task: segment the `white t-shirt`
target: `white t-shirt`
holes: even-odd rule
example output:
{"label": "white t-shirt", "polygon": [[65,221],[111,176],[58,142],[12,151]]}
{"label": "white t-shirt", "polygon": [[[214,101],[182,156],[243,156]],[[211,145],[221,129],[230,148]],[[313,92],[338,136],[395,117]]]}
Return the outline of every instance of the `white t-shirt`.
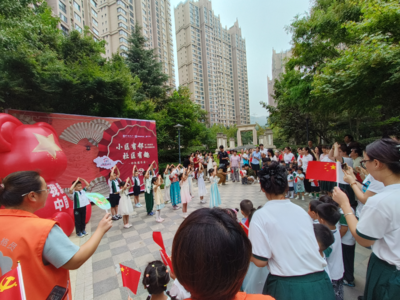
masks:
{"label": "white t-shirt", "polygon": [[326,263],[319,253],[319,247],[314,232],[313,225],[308,214],[299,206],[293,203],[289,200],[273,200],[267,202],[263,207],[255,212],[250,224],[249,237],[253,247],[252,252],[255,257],[262,260],[268,260],[271,274],[279,276],[298,276],[323,271]]}
{"label": "white t-shirt", "polygon": [[324,161],[324,159],[328,157],[328,154],[326,154],[322,153],[320,156],[320,161]]}
{"label": "white t-shirt", "polygon": [[400,191],[400,184],[388,185],[379,193],[369,198],[364,207],[361,214],[360,219],[357,225],[357,234],[362,237],[367,239],[376,240],[372,247],[373,253],[381,259],[397,267],[397,270],[400,270],[400,203],[399,199]]}
{"label": "white t-shirt", "polygon": [[275,154],[271,159],[271,161],[277,161],[278,163],[279,159]]}
{"label": "white t-shirt", "polygon": [[[329,279],[332,280],[330,274],[329,267],[327,264],[325,267],[325,271],[328,275]],[[324,258],[326,261],[326,257],[324,253]]]}
{"label": "white t-shirt", "polygon": [[[351,233],[349,227],[345,234],[341,239],[341,243],[345,245],[351,246],[355,245],[355,239]],[[340,229],[342,225],[348,227],[348,225],[342,209],[339,209],[339,210],[341,214],[341,220],[340,218],[338,229]],[[352,207],[352,211],[354,215],[354,211]]]}
{"label": "white t-shirt", "polygon": [[[383,191],[384,187],[385,187],[383,183],[374,179],[374,177],[370,174],[364,179],[362,189],[363,193],[367,192],[365,191],[370,191],[376,194],[377,194]],[[363,210],[364,204],[360,201],[358,201],[358,204],[356,210],[356,216],[359,218],[361,214],[362,208]]]}
{"label": "white t-shirt", "polygon": [[[337,167],[339,170],[339,182],[340,184],[344,184],[348,185],[349,184],[344,181],[344,174],[342,170],[341,164],[339,163],[338,162]],[[351,158],[343,157],[343,162],[347,164],[348,166],[353,167],[353,160]]]}
{"label": "white t-shirt", "polygon": [[115,183],[116,191],[117,192],[121,191],[120,190],[119,186],[119,182],[116,178],[115,180],[108,180],[108,184],[110,189],[110,194],[114,194],[112,187],[112,182],[114,182]]}
{"label": "white t-shirt", "polygon": [[284,160],[286,164],[290,164],[288,163],[292,162],[293,158],[294,158],[294,154],[292,153],[286,154],[285,152],[284,156]]}
{"label": "white t-shirt", "polygon": [[[336,230],[332,230],[332,232],[334,236],[334,243],[326,250],[323,252],[328,255],[327,256],[327,261],[329,269],[330,275],[331,280],[338,280],[342,278],[343,277],[344,269],[342,253],[341,238],[340,234],[339,229],[334,229]],[[331,250],[327,251],[329,248]]]}
{"label": "white t-shirt", "polygon": [[288,174],[287,178],[288,182],[288,186],[290,187],[294,187],[294,178],[293,174]]}
{"label": "white t-shirt", "polygon": [[267,158],[268,156],[268,149],[264,148],[262,151],[260,148],[260,153],[264,153],[266,156]]}
{"label": "white t-shirt", "polygon": [[306,173],[308,167],[308,163],[309,161],[313,161],[313,158],[311,154],[309,154],[307,155],[302,157],[301,160],[302,164],[303,172]]}
{"label": "white t-shirt", "polygon": [[323,158],[321,154],[321,162],[336,162],[332,160],[330,158],[329,160],[329,155],[325,155]]}

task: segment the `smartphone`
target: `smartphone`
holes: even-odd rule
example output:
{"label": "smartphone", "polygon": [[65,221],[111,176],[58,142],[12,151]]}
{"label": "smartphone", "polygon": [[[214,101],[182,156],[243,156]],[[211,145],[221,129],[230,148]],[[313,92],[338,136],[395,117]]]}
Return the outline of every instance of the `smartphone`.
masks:
{"label": "smartphone", "polygon": [[59,286],[55,286],[49,295],[46,299],[47,300],[61,300],[65,299],[65,297],[67,293],[67,289],[63,287]]}
{"label": "smartphone", "polygon": [[347,163],[342,163],[344,164],[341,164],[342,169],[346,171],[347,169],[348,171],[348,167]]}

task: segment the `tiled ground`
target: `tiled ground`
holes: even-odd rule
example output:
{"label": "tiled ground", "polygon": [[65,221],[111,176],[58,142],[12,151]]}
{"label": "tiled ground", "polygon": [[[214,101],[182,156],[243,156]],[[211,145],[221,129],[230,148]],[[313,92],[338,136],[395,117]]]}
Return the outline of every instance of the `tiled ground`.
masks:
{"label": "tiled ground", "polygon": [[[122,286],[122,280],[119,271],[119,263],[143,272],[148,262],[160,259],[159,248],[152,239],[152,231],[161,231],[163,236],[167,252],[170,253],[174,234],[183,220],[181,210],[173,211],[170,203],[162,211],[162,217],[166,220],[160,224],[156,222],[154,217],[147,217],[145,210],[144,196],[142,194],[140,200],[144,207],[135,210],[134,215],[130,219],[133,227],[124,230],[122,220],[114,222],[113,226],[104,237],[94,255],[79,269],[71,272],[71,281],[74,300],[116,300],[128,298],[128,290]],[[266,197],[260,190],[259,185],[244,186],[239,183],[228,182],[226,186],[220,186],[220,192],[222,200],[222,207],[239,208],[240,201],[244,199],[250,199],[256,207],[266,202]],[[357,245],[356,250],[355,266],[356,288],[345,287],[345,300],[356,300],[358,296],[362,294],[365,282],[366,269],[370,253],[370,250]],[[73,232],[71,240],[78,245],[82,245],[90,237],[90,233],[95,231],[98,223],[104,215],[104,211],[94,206],[91,221],[87,226],[88,236],[82,239],[77,238]],[[199,204],[199,198],[196,196],[187,208],[189,213],[208,204]],[[145,299],[148,295],[140,284],[137,297],[130,292],[132,299]],[[308,210],[309,198],[305,201],[294,200],[293,202]],[[197,189],[195,186],[193,194],[197,195]],[[209,183],[206,184],[209,189]]]}

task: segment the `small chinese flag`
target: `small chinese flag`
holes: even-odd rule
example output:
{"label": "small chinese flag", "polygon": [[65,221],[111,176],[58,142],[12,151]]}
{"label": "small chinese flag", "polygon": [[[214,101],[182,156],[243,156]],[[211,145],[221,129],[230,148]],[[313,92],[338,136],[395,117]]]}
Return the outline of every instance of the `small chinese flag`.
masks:
{"label": "small chinese flag", "polygon": [[161,232],[158,232],[154,231],[153,234],[153,239],[155,243],[161,247],[161,249],[165,250],[165,248]]}
{"label": "small chinese flag", "polygon": [[172,273],[173,273],[173,269],[172,262],[170,258],[167,254],[165,250],[160,250],[160,255],[162,260],[164,264],[165,265],[169,267]]}
{"label": "small chinese flag", "polygon": [[135,270],[120,264],[121,274],[122,278],[123,286],[129,288],[136,296],[138,288],[140,280],[141,273]]}
{"label": "small chinese flag", "polygon": [[245,232],[248,237],[249,229],[249,221],[248,217],[246,221],[243,225],[243,223],[240,223],[241,226]]}
{"label": "small chinese flag", "polygon": [[22,276],[22,271],[18,262],[18,266],[1,277],[0,278],[0,300],[7,300],[11,299],[16,300],[26,300],[25,291]]}
{"label": "small chinese flag", "polygon": [[310,161],[307,168],[306,179],[311,179],[325,181],[333,182],[337,182],[338,178],[338,164],[336,163],[323,162],[315,161]]}

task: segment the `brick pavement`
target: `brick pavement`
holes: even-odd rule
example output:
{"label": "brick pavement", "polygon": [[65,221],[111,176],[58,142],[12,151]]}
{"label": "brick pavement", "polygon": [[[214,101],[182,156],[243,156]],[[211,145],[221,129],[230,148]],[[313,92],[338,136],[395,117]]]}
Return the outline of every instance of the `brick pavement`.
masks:
{"label": "brick pavement", "polygon": [[[124,230],[122,220],[114,222],[113,226],[103,238],[95,253],[82,267],[75,271],[71,271],[71,281],[74,300],[116,300],[128,298],[128,291],[123,286],[118,264],[122,263],[127,266],[143,272],[148,262],[160,259],[159,248],[152,239],[152,231],[161,231],[163,236],[167,252],[171,253],[172,242],[176,231],[183,220],[182,210],[174,211],[169,203],[162,211],[162,217],[166,220],[160,224],[155,221],[155,217],[148,217],[145,210],[144,196],[140,195],[140,201],[144,207],[135,209],[135,213],[130,218],[133,227]],[[223,208],[239,208],[240,200],[247,199],[252,201],[255,207],[262,205],[267,201],[265,196],[260,190],[259,185],[244,186],[239,183],[228,182],[226,186],[219,186]],[[361,295],[364,288],[366,271],[370,250],[357,245],[355,261],[355,276],[356,288],[345,287],[345,300],[356,300],[357,296]],[[88,237],[78,239],[73,232],[70,239],[77,245],[81,245],[90,237],[90,233],[95,231],[98,223],[104,215],[104,211],[93,205],[91,221],[87,226]],[[202,207],[208,207],[208,204],[200,204],[196,186],[194,192],[196,196],[188,206],[188,213]],[[137,297],[129,292],[132,298],[145,300],[148,295],[140,283]],[[294,200],[292,201],[307,210],[310,199],[306,196],[306,201]],[[209,183],[205,183],[209,190]],[[205,200],[210,200],[208,195]]]}

